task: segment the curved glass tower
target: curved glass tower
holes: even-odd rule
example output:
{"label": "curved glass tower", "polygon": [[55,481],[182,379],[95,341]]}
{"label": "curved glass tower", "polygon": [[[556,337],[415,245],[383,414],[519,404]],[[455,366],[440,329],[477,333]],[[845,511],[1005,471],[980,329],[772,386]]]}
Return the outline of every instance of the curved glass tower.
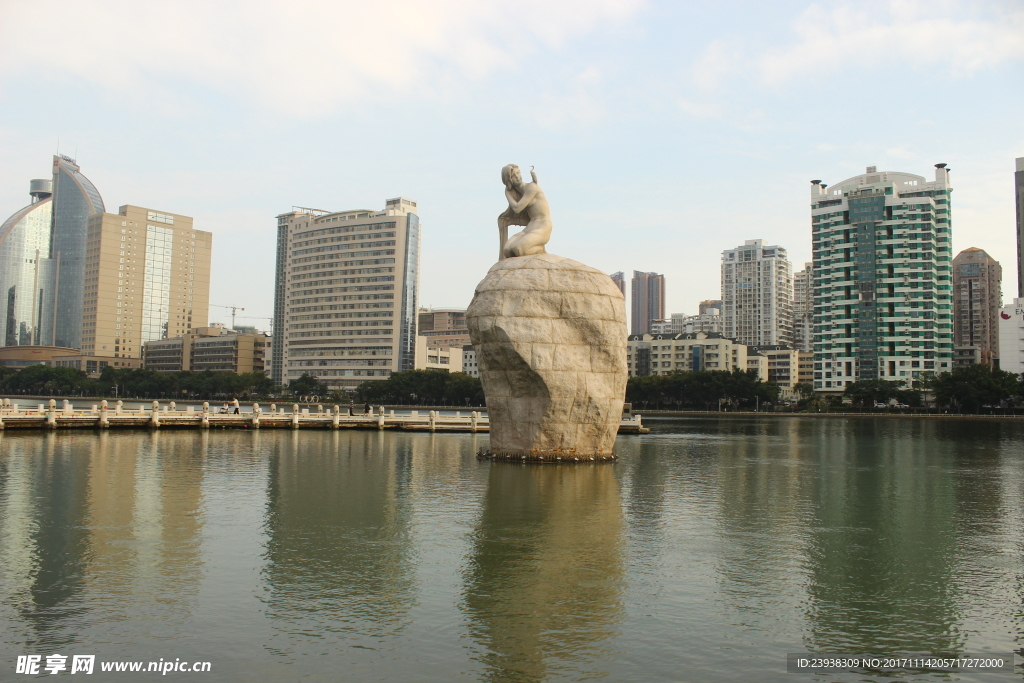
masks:
{"label": "curved glass tower", "polygon": [[30,188],[32,203],[18,211],[0,226],[0,345],[8,346],[25,345],[51,345],[53,336],[53,280],[56,263],[51,259],[52,185],[51,180],[32,180]]}
{"label": "curved glass tower", "polygon": [[95,186],[80,172],[80,167],[70,158],[63,156],[53,156],[53,206],[51,255],[55,262],[56,301],[53,313],[53,345],[81,349],[81,333],[86,246],[89,216],[105,212],[103,200]]}

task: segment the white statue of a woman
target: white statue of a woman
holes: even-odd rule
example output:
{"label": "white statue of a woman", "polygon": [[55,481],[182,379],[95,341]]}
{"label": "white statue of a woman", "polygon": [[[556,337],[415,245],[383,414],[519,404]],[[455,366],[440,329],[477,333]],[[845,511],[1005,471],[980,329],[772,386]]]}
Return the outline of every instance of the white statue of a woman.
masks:
{"label": "white statue of a woman", "polygon": [[[550,239],[552,225],[548,203],[545,194],[539,186],[537,176],[531,167],[532,183],[523,183],[520,170],[517,165],[511,164],[502,168],[501,176],[509,206],[498,218],[499,233],[501,241],[499,259],[546,253],[544,246]],[[507,230],[510,225],[525,226],[525,229],[507,239]]]}

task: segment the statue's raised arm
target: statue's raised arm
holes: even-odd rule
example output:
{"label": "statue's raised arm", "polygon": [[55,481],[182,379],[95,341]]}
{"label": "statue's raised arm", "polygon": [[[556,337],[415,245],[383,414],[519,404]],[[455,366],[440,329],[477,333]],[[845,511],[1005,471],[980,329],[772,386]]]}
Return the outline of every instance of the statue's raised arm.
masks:
{"label": "statue's raised arm", "polygon": [[[532,183],[523,183],[519,167],[511,163],[502,168],[501,174],[509,207],[498,218],[500,245],[499,260],[506,258],[546,253],[544,246],[550,238],[552,225],[548,203],[545,194],[538,184],[536,173],[531,169]],[[525,226],[524,230],[508,238],[507,230],[510,225]]]}

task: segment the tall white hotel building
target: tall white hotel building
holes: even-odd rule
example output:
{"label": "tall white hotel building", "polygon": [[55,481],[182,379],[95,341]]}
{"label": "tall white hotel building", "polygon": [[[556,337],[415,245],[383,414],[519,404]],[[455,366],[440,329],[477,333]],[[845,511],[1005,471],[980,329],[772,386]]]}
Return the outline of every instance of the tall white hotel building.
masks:
{"label": "tall white hotel building", "polygon": [[417,313],[418,309],[419,221],[416,202],[401,197],[387,200],[383,211],[359,210],[334,212],[298,207],[278,217],[277,259],[271,377],[282,385],[308,372],[332,389],[350,389],[366,381],[384,379],[394,372],[414,369]]}
{"label": "tall white hotel building", "polygon": [[850,382],[876,379],[903,380],[912,385],[914,378],[952,370],[953,342],[951,263],[951,228],[949,172],[945,164],[936,164],[934,182],[910,173],[882,172],[870,166],[865,173],[828,187],[819,180],[811,181],[811,210],[813,261],[813,342],[815,391],[841,393]]}

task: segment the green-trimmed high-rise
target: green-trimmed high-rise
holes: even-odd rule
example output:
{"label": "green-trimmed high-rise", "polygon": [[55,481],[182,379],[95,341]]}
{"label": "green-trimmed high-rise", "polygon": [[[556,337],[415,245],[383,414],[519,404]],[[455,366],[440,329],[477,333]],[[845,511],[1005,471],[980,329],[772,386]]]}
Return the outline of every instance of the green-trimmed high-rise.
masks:
{"label": "green-trimmed high-rise", "polygon": [[865,173],[828,187],[819,180],[812,181],[811,196],[813,267],[813,325],[814,389],[820,392],[843,392],[850,382],[876,379],[903,380],[910,384],[917,378],[952,369],[953,335],[951,284],[951,227],[949,170],[945,164],[936,164],[935,181],[909,173],[881,172],[870,166]]}

